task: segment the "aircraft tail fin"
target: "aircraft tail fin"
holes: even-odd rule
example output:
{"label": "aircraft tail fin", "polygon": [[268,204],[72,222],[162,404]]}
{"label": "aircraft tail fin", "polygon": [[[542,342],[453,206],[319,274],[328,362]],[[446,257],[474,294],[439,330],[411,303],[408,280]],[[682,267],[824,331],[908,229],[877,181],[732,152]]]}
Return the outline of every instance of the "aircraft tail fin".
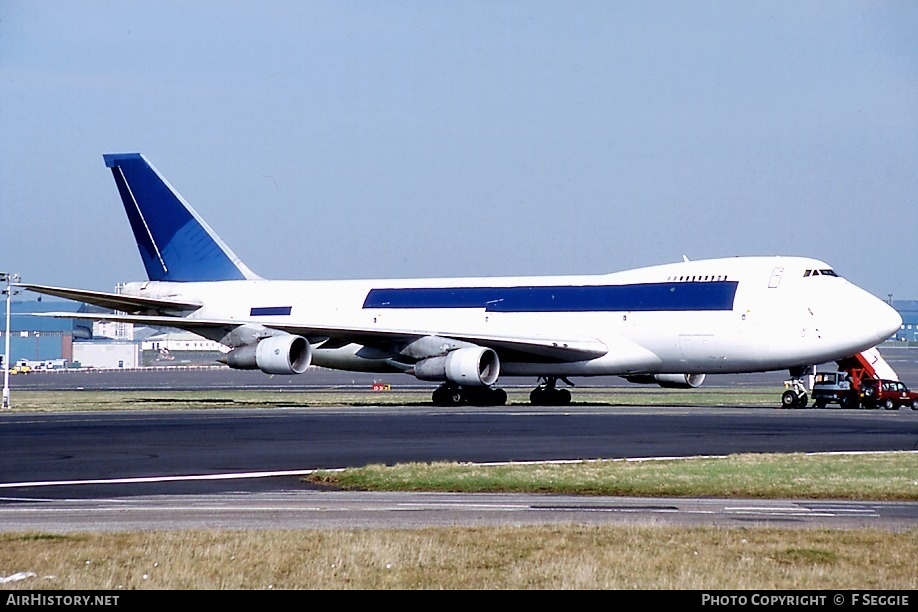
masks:
{"label": "aircraft tail fin", "polygon": [[149,281],[212,281],[256,279],[260,278],[247,267],[178,193],[140,153],[103,154],[106,166],[111,170],[137,243]]}

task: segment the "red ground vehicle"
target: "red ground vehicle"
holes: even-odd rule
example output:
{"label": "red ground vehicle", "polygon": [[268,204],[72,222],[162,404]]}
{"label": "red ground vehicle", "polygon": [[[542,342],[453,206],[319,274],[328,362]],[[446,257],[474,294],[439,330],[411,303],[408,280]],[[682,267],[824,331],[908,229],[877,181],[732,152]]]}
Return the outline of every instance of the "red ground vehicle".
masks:
{"label": "red ground vehicle", "polygon": [[[883,407],[889,410],[896,410],[903,405],[918,411],[918,393],[909,390],[898,378],[897,374],[874,348],[837,362],[839,368],[838,372],[819,372],[814,375],[811,391],[815,408],[824,408],[827,404],[836,403],[842,408],[874,408]],[[791,403],[785,401],[785,407],[794,407]]]}
{"label": "red ground vehicle", "polygon": [[866,408],[877,408],[881,406],[887,410],[897,410],[902,406],[908,406],[913,410],[918,410],[918,392],[910,391],[902,381],[869,378],[861,381],[860,390],[860,402]]}

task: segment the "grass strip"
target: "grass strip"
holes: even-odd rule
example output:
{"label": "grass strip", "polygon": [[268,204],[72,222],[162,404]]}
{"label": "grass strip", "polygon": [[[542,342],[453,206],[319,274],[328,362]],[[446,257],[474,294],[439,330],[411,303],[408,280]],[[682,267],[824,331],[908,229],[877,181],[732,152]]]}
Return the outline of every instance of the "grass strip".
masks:
{"label": "grass strip", "polygon": [[739,454],[720,457],[637,461],[611,460],[553,463],[515,463],[500,465],[480,465],[449,462],[411,463],[389,466],[377,464],[337,471],[318,471],[306,479],[314,484],[350,490],[468,492],[538,492],[564,494],[650,497],[667,496],[822,499],[894,501],[918,501],[918,452],[895,452],[891,453],[814,454]]}

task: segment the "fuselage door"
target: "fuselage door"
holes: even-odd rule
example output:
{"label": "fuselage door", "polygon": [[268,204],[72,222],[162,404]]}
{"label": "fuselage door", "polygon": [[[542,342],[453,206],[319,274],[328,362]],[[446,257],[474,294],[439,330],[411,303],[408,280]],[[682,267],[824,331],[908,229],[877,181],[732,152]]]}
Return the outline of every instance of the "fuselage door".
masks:
{"label": "fuselage door", "polygon": [[777,288],[779,285],[783,276],[784,270],[783,268],[775,268],[772,272],[768,287],[771,288]]}
{"label": "fuselage door", "polygon": [[683,362],[695,362],[703,360],[707,360],[713,365],[720,365],[724,358],[724,356],[718,345],[717,337],[712,333],[699,333],[695,334],[679,334],[678,339]]}

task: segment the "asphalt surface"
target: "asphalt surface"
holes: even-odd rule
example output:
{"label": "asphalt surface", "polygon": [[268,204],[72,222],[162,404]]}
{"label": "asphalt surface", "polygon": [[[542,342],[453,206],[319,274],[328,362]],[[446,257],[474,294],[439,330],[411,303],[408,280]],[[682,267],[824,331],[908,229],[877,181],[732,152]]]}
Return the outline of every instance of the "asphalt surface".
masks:
{"label": "asphalt surface", "polygon": [[[771,502],[724,500],[644,500],[521,495],[367,494],[316,490],[301,483],[302,475],[314,469],[415,461],[500,462],[717,455],[745,452],[867,452],[918,449],[918,412],[871,410],[780,410],[770,407],[658,407],[576,405],[563,408],[516,406],[492,408],[367,405],[362,407],[213,410],[149,410],[53,414],[10,411],[0,414],[0,530],[38,529],[52,531],[202,527],[230,528],[384,526],[550,522],[604,522],[704,524],[911,528],[918,526],[918,504],[847,503],[782,500]],[[327,388],[369,389],[375,376],[327,372],[311,377],[269,377],[257,372],[163,370],[144,372],[31,374],[14,380],[13,393],[22,389],[120,389],[281,388],[289,390]],[[775,385],[776,407],[784,375],[774,373],[731,377],[710,377],[705,386]],[[911,352],[888,358],[904,381],[915,380],[918,368]],[[589,382],[628,387],[621,378]],[[410,377],[383,381],[408,385]]]}
{"label": "asphalt surface", "polygon": [[478,526],[544,524],[637,525],[810,528],[868,528],[898,531],[914,529],[918,523],[916,504],[884,502],[840,502],[834,501],[600,497],[516,494],[407,493],[333,492],[279,490],[264,492],[175,495],[43,501],[25,500],[0,503],[0,531],[54,532],[198,529],[302,529],[417,528],[447,526]]}

